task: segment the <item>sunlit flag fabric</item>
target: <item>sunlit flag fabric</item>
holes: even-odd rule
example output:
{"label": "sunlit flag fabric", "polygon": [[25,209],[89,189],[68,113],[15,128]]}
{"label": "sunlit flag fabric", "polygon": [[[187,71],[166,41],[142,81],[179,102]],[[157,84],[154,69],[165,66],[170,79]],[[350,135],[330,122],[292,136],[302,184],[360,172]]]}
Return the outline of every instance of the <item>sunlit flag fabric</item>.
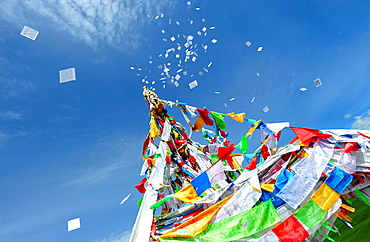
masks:
{"label": "sunlit flag fabric", "polygon": [[[244,112],[237,116],[232,112],[226,114],[182,103],[162,100],[153,92],[144,87],[144,99],[149,103],[150,117],[150,126],[148,135],[144,142],[142,156],[144,163],[140,175],[146,176],[136,187],[144,196],[139,201],[139,212],[129,241],[197,241],[201,242],[236,241],[275,241],[292,242],[308,240],[313,241],[322,241],[324,237],[315,232],[329,227],[326,222],[339,218],[348,226],[352,226],[348,213],[356,211],[346,202],[349,197],[356,197],[366,204],[370,204],[366,190],[370,184],[370,180],[364,172],[370,172],[370,146],[366,137],[370,135],[370,131],[334,131],[295,127],[290,127],[290,122],[264,123],[261,119],[245,118]],[[240,122],[245,120],[252,124],[237,145],[231,144],[225,131],[227,122]],[[206,141],[205,145],[191,140],[185,128],[170,115],[167,108],[178,106],[191,131],[202,130],[202,136]],[[291,129],[298,136],[288,144],[279,147],[279,137],[286,129]],[[255,151],[248,151],[253,133],[261,131],[261,136],[257,135],[260,144]],[[204,125],[213,126],[214,130],[204,129]],[[194,125],[190,120],[192,118],[197,120]]]}

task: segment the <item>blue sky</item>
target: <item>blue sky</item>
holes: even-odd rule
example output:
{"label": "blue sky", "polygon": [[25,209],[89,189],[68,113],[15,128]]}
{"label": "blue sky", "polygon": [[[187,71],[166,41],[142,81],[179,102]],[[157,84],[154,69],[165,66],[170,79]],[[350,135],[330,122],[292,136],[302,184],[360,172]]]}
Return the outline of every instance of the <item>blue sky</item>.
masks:
{"label": "blue sky", "polygon": [[[117,0],[71,1],[29,0],[22,1],[4,0],[0,6],[0,188],[0,241],[60,241],[126,241],[134,222],[138,208],[136,204],[141,195],[132,187],[140,181],[141,147],[148,130],[148,110],[142,96],[143,84],[154,88],[162,99],[185,102],[190,105],[221,112],[246,112],[247,118],[262,119],[266,122],[290,121],[293,126],[317,128],[345,128],[370,129],[370,100],[368,79],[370,75],[370,25],[370,2],[355,3],[350,1],[259,1],[235,0],[192,1],[188,6],[187,1]],[[168,80],[162,83],[160,65],[171,63],[171,76],[180,68],[188,70],[188,75],[182,75],[177,88]],[[176,65],[184,57],[186,40],[181,35],[194,36],[193,43],[198,45],[198,60]],[[231,141],[236,142],[248,129],[248,124],[240,124],[229,119],[227,123]],[[59,69],[76,68],[77,81],[59,84]],[[35,42],[19,34],[25,25],[40,32]],[[67,233],[67,220],[81,217],[81,228]],[[182,46],[179,60],[171,51],[168,58],[158,57],[171,47],[177,47],[177,42]],[[175,107],[169,113],[185,124]],[[316,88],[312,82],[319,77],[324,85]],[[198,86],[190,91],[188,83],[198,80]],[[133,195],[122,205],[118,204],[129,192]],[[206,26],[207,36],[196,34]],[[270,109],[266,114],[262,110],[266,105]],[[149,84],[141,82],[146,75]],[[245,41],[249,41],[253,44],[247,48]],[[209,46],[205,53],[202,44]],[[196,133],[195,138],[204,143]],[[303,92],[299,89],[303,87],[308,89]],[[218,39],[214,45],[211,39]],[[263,51],[256,51],[262,45]]]}

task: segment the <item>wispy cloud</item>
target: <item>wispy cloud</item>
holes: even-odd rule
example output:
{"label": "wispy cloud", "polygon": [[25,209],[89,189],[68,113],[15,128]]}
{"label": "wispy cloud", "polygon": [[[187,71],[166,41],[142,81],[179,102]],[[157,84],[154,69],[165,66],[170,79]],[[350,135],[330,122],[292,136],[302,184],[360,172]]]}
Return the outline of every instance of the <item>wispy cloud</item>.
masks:
{"label": "wispy cloud", "polygon": [[127,230],[128,231],[124,231],[121,233],[116,233],[110,234],[105,238],[98,239],[98,240],[94,242],[125,242],[129,241],[131,231]]}
{"label": "wispy cloud", "polygon": [[62,185],[66,186],[85,185],[90,185],[98,182],[108,177],[111,173],[120,168],[124,166],[124,163],[120,162],[116,162],[116,163],[109,164],[109,165],[97,168],[91,168],[89,169],[78,178],[74,180],[69,181]]}
{"label": "wispy cloud", "polygon": [[368,110],[365,115],[364,113],[363,115],[354,117],[355,121],[352,125],[351,128],[353,129],[370,130],[370,110]]}
{"label": "wispy cloud", "polygon": [[0,117],[12,119],[20,119],[22,115],[23,114],[12,111],[3,111],[5,112],[0,112]]}
{"label": "wispy cloud", "polygon": [[[0,15],[5,20],[17,23],[21,22],[24,23],[38,24],[29,16],[36,15],[44,17],[55,29],[61,30],[67,32],[77,39],[84,42],[95,49],[104,42],[118,49],[132,48],[136,48],[140,45],[141,35],[141,28],[147,23],[148,19],[147,14],[151,15],[160,14],[164,8],[173,6],[175,1],[165,0],[128,0],[122,1],[100,0],[81,0],[77,1],[73,0],[54,1],[38,0],[26,0],[22,1],[10,0],[0,6]],[[39,33],[41,35],[46,33]]]}
{"label": "wispy cloud", "polygon": [[74,178],[62,184],[62,186],[87,186],[101,182],[105,179],[113,176],[114,172],[118,171],[124,167],[130,164],[129,161],[138,155],[133,152],[140,149],[141,142],[138,138],[118,137],[106,137],[100,141],[89,150],[79,155],[79,157],[72,157],[76,162],[89,160],[92,165],[84,169]]}

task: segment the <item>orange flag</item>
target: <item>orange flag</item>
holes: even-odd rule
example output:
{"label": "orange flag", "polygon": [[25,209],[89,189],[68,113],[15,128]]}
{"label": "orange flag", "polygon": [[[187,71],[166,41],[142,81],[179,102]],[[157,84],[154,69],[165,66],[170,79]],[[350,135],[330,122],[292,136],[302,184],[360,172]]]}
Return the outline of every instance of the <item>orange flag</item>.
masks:
{"label": "orange flag", "polygon": [[246,114],[244,113],[235,114],[233,113],[229,113],[225,115],[228,116],[237,121],[241,123],[243,123],[244,119]]}
{"label": "orange flag", "polygon": [[194,217],[190,219],[178,226],[169,231],[160,237],[193,237],[197,235],[207,228],[208,225],[214,216],[223,206],[233,195],[230,196],[215,204],[209,208],[200,213]]}

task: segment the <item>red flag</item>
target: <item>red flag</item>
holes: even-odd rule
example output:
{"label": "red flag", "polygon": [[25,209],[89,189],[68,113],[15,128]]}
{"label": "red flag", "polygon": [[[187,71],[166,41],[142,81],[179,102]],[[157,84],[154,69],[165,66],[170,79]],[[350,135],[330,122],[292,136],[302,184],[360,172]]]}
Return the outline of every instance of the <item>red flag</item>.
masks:
{"label": "red flag", "polygon": [[343,150],[344,153],[350,153],[352,151],[358,151],[358,144],[355,142],[347,142]]}
{"label": "red flag", "polygon": [[305,240],[309,235],[305,228],[302,225],[297,219],[293,214],[276,227],[271,230],[274,232],[281,242],[300,242]]}
{"label": "red flag", "polygon": [[146,189],[144,185],[147,179],[145,177],[140,183],[135,186],[136,189],[141,193],[145,193]]}
{"label": "red flag", "polygon": [[244,169],[250,170],[254,170],[257,166],[258,157],[256,156],[254,156],[250,161],[246,168]]}
{"label": "red flag", "polygon": [[230,155],[234,149],[235,149],[234,144],[230,144],[232,145],[226,147],[222,147],[218,148],[218,157],[220,157],[220,160],[224,160],[227,159],[228,155],[229,157]]}
{"label": "red flag", "polygon": [[213,120],[209,118],[209,111],[204,109],[201,109],[197,108],[198,113],[199,113],[201,118],[202,118],[206,125],[211,126],[213,125]]}
{"label": "red flag", "polygon": [[297,127],[291,127],[291,128],[301,141],[301,143],[305,145],[305,146],[309,146],[311,142],[315,141],[318,138],[327,138],[331,137],[331,135],[320,133],[320,130],[316,129],[303,128]]}

